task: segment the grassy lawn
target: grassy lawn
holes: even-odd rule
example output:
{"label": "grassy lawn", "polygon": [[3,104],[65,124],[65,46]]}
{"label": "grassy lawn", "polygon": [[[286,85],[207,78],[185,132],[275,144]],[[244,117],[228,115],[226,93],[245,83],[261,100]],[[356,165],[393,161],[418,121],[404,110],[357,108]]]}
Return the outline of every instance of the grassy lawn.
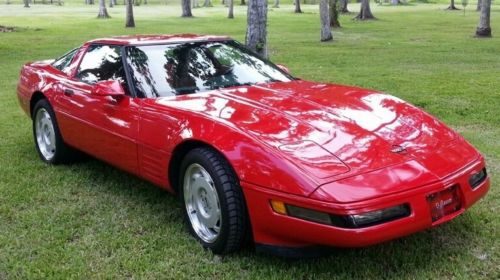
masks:
{"label": "grassy lawn", "polygon": [[[460,217],[439,227],[404,238],[364,249],[337,249],[330,256],[319,259],[288,260],[254,253],[250,248],[221,260],[204,251],[187,233],[181,221],[179,205],[174,197],[143,181],[95,160],[90,160],[68,166],[47,166],[39,160],[33,145],[30,120],[21,112],[14,94],[21,65],[28,61],[55,57],[91,38],[134,33],[198,33],[227,34],[244,41],[246,19],[243,7],[236,6],[234,20],[225,19],[226,11],[222,7],[195,9],[193,19],[180,19],[180,8],[174,4],[135,7],[137,29],[124,29],[124,6],[109,9],[111,20],[96,20],[97,8],[68,3],[62,7],[36,5],[26,10],[20,5],[0,5],[0,25],[18,26],[18,32],[0,34],[0,199],[0,278],[171,278],[263,279],[432,278],[496,279],[500,278],[500,192],[497,187],[500,181],[500,5],[493,5],[492,12],[493,39],[479,40],[472,37],[479,17],[470,3],[468,13],[443,11],[447,4],[418,4],[402,7],[378,6],[372,3],[372,10],[379,20],[371,22],[354,22],[351,15],[341,17],[344,28],[334,31],[334,43],[319,44],[319,21],[317,6],[305,5],[303,15],[292,14],[293,6],[287,5],[269,11],[269,36],[271,60],[288,66],[296,76],[306,79],[357,85],[382,90],[405,99],[437,116],[462,134],[485,154],[492,179],[492,188],[488,196]],[[350,11],[358,11],[358,6],[353,4]]]}

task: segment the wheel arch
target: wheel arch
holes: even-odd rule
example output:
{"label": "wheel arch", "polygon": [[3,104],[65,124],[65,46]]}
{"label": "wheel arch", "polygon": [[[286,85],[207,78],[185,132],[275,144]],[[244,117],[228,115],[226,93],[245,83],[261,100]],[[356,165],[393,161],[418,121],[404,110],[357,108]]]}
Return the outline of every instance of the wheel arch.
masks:
{"label": "wheel arch", "polygon": [[179,190],[179,181],[180,163],[185,156],[192,150],[197,148],[204,147],[209,148],[220,154],[229,164],[234,173],[239,181],[239,177],[234,167],[231,162],[223,152],[219,149],[213,145],[201,140],[197,139],[186,139],[176,145],[173,151],[168,164],[168,177],[169,183],[172,189],[177,194]]}
{"label": "wheel arch", "polygon": [[38,101],[43,99],[47,99],[47,97],[40,91],[35,91],[32,95],[30,99],[30,105],[29,110],[30,108],[30,117],[33,118],[33,111],[34,107]]}

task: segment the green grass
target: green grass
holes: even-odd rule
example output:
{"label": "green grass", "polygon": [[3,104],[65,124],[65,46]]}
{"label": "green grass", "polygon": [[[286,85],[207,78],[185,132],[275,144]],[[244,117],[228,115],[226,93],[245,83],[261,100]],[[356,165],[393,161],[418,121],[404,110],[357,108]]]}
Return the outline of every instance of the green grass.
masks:
{"label": "green grass", "polygon": [[[466,13],[442,11],[444,4],[395,7],[373,5],[373,12],[380,20],[371,22],[351,22],[352,15],[340,18],[344,28],[334,31],[335,42],[319,44],[319,19],[316,6],[304,6],[305,14],[292,14],[292,6],[286,5],[269,11],[269,44],[272,61],[287,65],[296,76],[306,79],[357,85],[382,90],[408,100],[435,115],[460,132],[486,155],[493,187],[487,197],[457,219],[436,228],[383,244],[363,249],[335,250],[331,256],[319,259],[286,260],[271,256],[257,254],[248,249],[220,260],[202,249],[187,233],[181,221],[179,205],[174,197],[143,181],[95,160],[90,160],[68,166],[49,166],[42,163],[36,155],[31,134],[31,123],[18,106],[15,91],[20,67],[24,62],[55,57],[89,39],[104,36],[134,33],[179,33],[183,32],[227,34],[244,41],[246,19],[243,7],[236,6],[236,20],[225,19],[226,10],[220,7],[194,10],[195,19],[181,19],[179,6],[143,6],[135,8],[137,29],[124,29],[124,6],[109,9],[112,20],[96,20],[97,7],[86,7],[71,3],[62,7],[37,5],[25,10],[19,5],[0,5],[0,24],[20,27],[19,32],[0,34],[0,278],[177,278],[229,279],[242,278],[264,279],[431,278],[498,279],[500,275],[499,213],[500,153],[500,37],[483,40],[472,38],[479,16],[471,10]],[[492,8],[492,26],[494,34],[500,34],[500,5]],[[357,10],[358,5],[351,5],[351,11]]]}

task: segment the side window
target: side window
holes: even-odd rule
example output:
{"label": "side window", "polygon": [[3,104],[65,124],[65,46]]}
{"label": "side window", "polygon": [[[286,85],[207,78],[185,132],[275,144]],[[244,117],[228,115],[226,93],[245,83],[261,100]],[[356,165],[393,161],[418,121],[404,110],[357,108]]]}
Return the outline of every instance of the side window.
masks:
{"label": "side window", "polygon": [[63,72],[67,73],[66,71],[68,67],[71,63],[73,58],[79,49],[80,48],[76,48],[67,53],[52,63],[52,66],[57,69],[58,69]]}
{"label": "side window", "polygon": [[90,84],[94,84],[100,81],[111,80],[116,80],[125,83],[125,72],[123,66],[121,55],[121,48],[118,46],[96,45],[91,45],[88,49],[84,56],[77,72],[77,78],[86,83]]}

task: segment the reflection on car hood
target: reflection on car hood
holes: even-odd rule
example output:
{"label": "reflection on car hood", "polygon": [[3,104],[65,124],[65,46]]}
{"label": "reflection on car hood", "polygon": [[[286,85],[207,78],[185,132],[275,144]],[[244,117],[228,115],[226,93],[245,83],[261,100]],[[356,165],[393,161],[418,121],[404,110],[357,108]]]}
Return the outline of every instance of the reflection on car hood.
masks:
{"label": "reflection on car hood", "polygon": [[228,124],[258,139],[272,149],[275,149],[296,163],[306,174],[310,174],[321,182],[327,177],[330,181],[340,176],[349,176],[401,163],[416,158],[423,158],[455,139],[456,134],[434,118],[417,108],[393,96],[360,88],[303,81],[293,81],[286,83],[274,83],[263,85],[245,86],[166,99],[158,99],[157,103],[197,112],[218,121]]}

